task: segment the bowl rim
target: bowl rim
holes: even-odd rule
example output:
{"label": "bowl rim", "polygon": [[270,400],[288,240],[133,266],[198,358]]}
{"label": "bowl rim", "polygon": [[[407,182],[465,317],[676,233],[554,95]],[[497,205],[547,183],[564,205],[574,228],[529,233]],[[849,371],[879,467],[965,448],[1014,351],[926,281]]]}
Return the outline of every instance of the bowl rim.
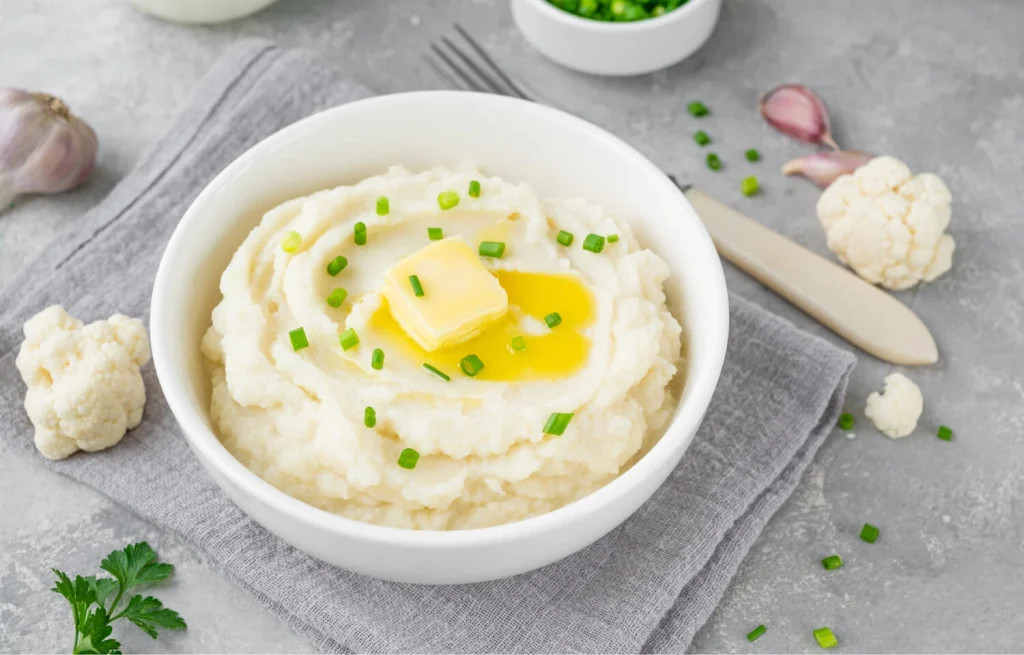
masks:
{"label": "bowl rim", "polygon": [[698,10],[699,6],[712,0],[690,0],[685,4],[673,10],[659,16],[635,21],[624,21],[620,22],[604,21],[582,17],[552,5],[548,0],[522,0],[537,7],[540,12],[553,20],[573,28],[583,28],[598,32],[610,33],[614,32],[629,33],[636,33],[682,21]]}
{"label": "bowl rim", "polygon": [[[214,177],[191,203],[173,233],[159,263],[151,301],[150,326],[154,365],[165,399],[186,440],[204,466],[212,467],[250,498],[309,527],[359,541],[425,549],[473,548],[522,540],[558,529],[601,511],[641,487],[645,477],[654,474],[659,463],[681,440],[692,441],[718,384],[725,357],[729,328],[729,306],[723,267],[709,235],[686,198],[662,171],[634,148],[602,128],[562,110],[514,98],[485,93],[446,91],[416,91],[376,96],[325,109],[282,128],[249,148]],[[372,105],[439,97],[470,98],[475,102],[518,105],[518,109],[537,112],[610,145],[678,194],[679,208],[691,222],[693,235],[708,252],[712,266],[701,283],[712,286],[711,298],[716,298],[718,307],[706,307],[706,313],[718,312],[713,320],[720,328],[709,333],[703,346],[707,357],[703,369],[691,372],[687,382],[692,395],[667,426],[654,446],[626,471],[592,493],[550,512],[501,525],[455,530],[418,530],[372,524],[330,513],[291,496],[257,476],[229,452],[190,401],[187,383],[170,377],[171,364],[164,327],[172,319],[161,302],[174,278],[174,263],[187,247],[188,226],[204,221],[204,206],[225,188],[256,159],[269,155],[290,141]]]}

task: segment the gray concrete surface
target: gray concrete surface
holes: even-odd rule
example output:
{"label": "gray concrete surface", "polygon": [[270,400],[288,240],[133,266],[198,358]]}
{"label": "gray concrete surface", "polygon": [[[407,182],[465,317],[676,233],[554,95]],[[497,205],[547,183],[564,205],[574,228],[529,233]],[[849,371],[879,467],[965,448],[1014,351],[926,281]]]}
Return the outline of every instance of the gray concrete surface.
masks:
{"label": "gray concrete surface", "polygon": [[[692,645],[697,651],[817,651],[810,630],[830,625],[845,652],[998,652],[1024,649],[1024,569],[1022,565],[1024,449],[1024,237],[1020,175],[1024,165],[1024,4],[1016,0],[728,0],[713,39],[692,60],[662,73],[631,79],[597,79],[564,71],[531,51],[513,27],[505,0],[284,0],[257,16],[222,27],[191,28],[160,22],[135,12],[124,0],[0,0],[0,85],[43,89],[63,96],[98,129],[102,145],[98,174],[79,194],[98,200],[133,164],[142,148],[160,134],[184,96],[226,43],[253,34],[330,52],[358,78],[383,92],[439,86],[418,55],[455,19],[475,31],[500,60],[552,100],[626,138],[662,166],[821,253],[826,249],[813,212],[817,191],[808,183],[779,175],[779,164],[810,149],[768,130],[755,113],[757,97],[776,82],[801,81],[819,90],[831,106],[838,141],[850,147],[899,156],[917,170],[938,172],[956,196],[951,231],[958,243],[953,271],[934,283],[901,295],[933,329],[943,355],[939,365],[909,372],[923,388],[927,407],[917,434],[897,442],[881,437],[862,416],[864,399],[893,368],[863,355],[850,388],[848,406],[858,418],[855,440],[837,433],[826,444],[795,495],[769,526],[743,566],[717,612]],[[144,538],[179,567],[175,582],[158,594],[189,619],[189,631],[153,642],[136,630],[118,629],[127,652],[296,652],[309,646],[176,539],[91,491],[45,470],[39,461],[0,450],[0,651],[60,651],[71,646],[70,616],[62,600],[50,591],[50,566],[91,573],[107,551]],[[43,255],[49,238],[76,218],[65,209],[82,198],[31,199],[0,218],[0,284],[32,257]],[[838,343],[837,339],[742,274],[728,270],[730,288]],[[709,172],[690,136],[699,124],[684,111],[686,102],[699,97],[713,110],[699,125],[710,133],[726,168]],[[765,192],[750,200],[738,194],[738,181],[752,172],[760,176]],[[856,540],[860,525],[867,520],[881,527],[883,536],[872,547]],[[817,560],[836,551],[844,556],[844,569],[825,573]],[[752,648],[743,636],[760,622],[769,632]],[[951,444],[932,436],[939,422],[957,430]],[[741,159],[745,148],[759,147],[765,160],[752,166]]]}

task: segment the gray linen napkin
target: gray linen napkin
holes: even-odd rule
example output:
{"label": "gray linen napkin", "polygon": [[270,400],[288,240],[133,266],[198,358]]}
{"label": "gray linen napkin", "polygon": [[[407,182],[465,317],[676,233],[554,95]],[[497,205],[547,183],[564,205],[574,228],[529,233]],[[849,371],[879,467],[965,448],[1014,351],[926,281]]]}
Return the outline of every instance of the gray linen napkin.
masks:
{"label": "gray linen napkin", "polygon": [[[331,651],[394,652],[682,652],[712,612],[741,561],[767,521],[794,489],[802,472],[832,427],[841,405],[853,357],[742,300],[731,299],[732,336],[721,381],[699,434],[676,471],[642,508],[615,531],[582,552],[537,571],[501,581],[460,587],[416,586],[382,582],[330,567],[292,548],[247,518],[216,486],[193,457],[166,404],[151,366],[143,370],[149,395],[143,423],[113,449],[50,464],[54,470],[92,486],[151,521],[177,533],[320,649]],[[369,94],[330,63],[308,52],[283,50],[262,42],[243,42],[229,50],[204,79],[167,134],[101,204],[83,217],[0,296],[0,439],[32,452],[32,428],[22,407],[24,387],[14,366],[24,320],[51,303],[64,304],[71,314],[89,322],[117,312],[148,318],[151,287],[159,259],[174,225],[202,186],[241,152],[270,133],[313,112]]]}

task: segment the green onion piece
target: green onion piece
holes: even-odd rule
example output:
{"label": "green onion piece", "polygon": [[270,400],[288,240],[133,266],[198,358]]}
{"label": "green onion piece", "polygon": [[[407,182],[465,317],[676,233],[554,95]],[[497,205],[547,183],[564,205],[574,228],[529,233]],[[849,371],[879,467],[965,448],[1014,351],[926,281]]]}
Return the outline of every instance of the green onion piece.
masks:
{"label": "green onion piece", "polygon": [[282,250],[289,253],[293,253],[297,251],[302,242],[302,238],[299,232],[295,231],[290,231],[283,240],[281,244]]}
{"label": "green onion piece", "polygon": [[842,413],[838,420],[838,426],[841,430],[846,431],[852,430],[855,424],[855,420],[852,414],[848,413]]}
{"label": "green onion piece", "polygon": [[842,567],[843,563],[841,557],[838,555],[832,555],[823,559],[822,562],[823,567],[827,570],[834,570]]}
{"label": "green onion piece", "polygon": [[367,240],[367,228],[364,222],[357,222],[354,227],[354,240],[356,245],[365,245]]}
{"label": "green onion piece", "polygon": [[876,540],[880,533],[879,528],[871,524],[865,523],[860,533],[860,539],[868,543],[875,543]]}
{"label": "green onion piece", "polygon": [[827,626],[813,631],[814,637],[821,648],[826,649],[832,648],[838,645],[838,641],[832,632]]}
{"label": "green onion piece", "polygon": [[940,425],[937,432],[937,437],[942,440],[947,441],[951,441],[953,434],[952,429],[944,425]]}
{"label": "green onion piece", "polygon": [[372,368],[376,370],[382,370],[384,362],[384,353],[382,349],[378,348],[375,348],[372,354],[371,363]]}
{"label": "green onion piece", "polygon": [[755,149],[749,149],[745,151],[745,158],[750,162],[758,162],[761,158],[759,151]]}
{"label": "green onion piece", "polygon": [[364,423],[365,427],[370,428],[375,427],[376,423],[376,416],[374,408],[367,406],[364,411]]}
{"label": "green onion piece", "polygon": [[415,296],[418,297],[424,297],[424,291],[420,281],[417,275],[410,275],[409,280]]}
{"label": "green onion piece", "polygon": [[561,229],[556,237],[556,241],[561,245],[567,247],[571,245],[574,239],[574,235],[572,233],[562,230]]}
{"label": "green onion piece", "polygon": [[550,435],[561,436],[564,432],[573,417],[574,413],[552,413],[546,423],[543,429],[544,434]]}
{"label": "green onion piece", "polygon": [[481,191],[481,187],[480,182],[476,180],[472,180],[469,184],[468,195],[474,198],[479,198]]}
{"label": "green onion piece", "polygon": [[382,196],[377,198],[376,203],[376,211],[377,215],[382,216],[389,214],[390,210],[389,200],[387,196]]}
{"label": "green onion piece", "polygon": [[423,363],[422,367],[427,370],[434,374],[446,382],[450,381],[450,376],[449,376],[438,369],[427,363]]}
{"label": "green onion piece", "polygon": [[743,179],[741,183],[741,192],[747,197],[754,195],[759,189],[759,182],[755,176],[750,176]]}
{"label": "green onion piece", "polygon": [[605,243],[605,237],[591,233],[586,236],[582,246],[584,250],[590,251],[594,253],[599,253],[603,250]]}
{"label": "green onion piece", "polygon": [[358,336],[353,328],[349,328],[339,335],[340,346],[346,351],[354,347],[359,344],[359,340]]}
{"label": "green onion piece", "polygon": [[713,153],[709,153],[706,157],[706,164],[708,168],[715,171],[720,170],[722,166],[719,158],[717,154]]}
{"label": "green onion piece", "polygon": [[289,332],[289,338],[294,351],[298,351],[309,346],[308,340],[304,331],[304,328],[301,327]]}
{"label": "green onion piece", "polygon": [[327,297],[327,304],[334,308],[340,307],[347,297],[348,293],[345,289],[340,287],[334,289]]}
{"label": "green onion piece", "polygon": [[562,323],[562,319],[560,314],[556,312],[552,312],[544,317],[544,321],[549,328],[553,328]]}
{"label": "green onion piece", "polygon": [[521,336],[515,336],[510,342],[510,346],[511,350],[515,352],[520,352],[526,349],[526,343],[525,339]]}
{"label": "green onion piece", "polygon": [[699,145],[702,146],[708,145],[711,141],[710,137],[704,130],[699,130],[693,134],[694,141]]}
{"label": "green onion piece", "polygon": [[406,448],[401,451],[398,460],[398,465],[406,469],[413,469],[416,467],[420,454],[415,450],[410,448]]}
{"label": "green onion piece", "polygon": [[609,243],[614,243],[619,241],[619,235],[617,234],[612,234],[607,236],[606,241]]}
{"label": "green onion piece", "polygon": [[476,354],[470,354],[462,359],[460,362],[460,367],[465,374],[470,377],[474,377],[485,367],[482,361]]}
{"label": "green onion piece", "polygon": [[329,262],[327,266],[327,273],[332,277],[336,276],[347,267],[348,263],[347,259],[343,256],[339,255]]}
{"label": "green onion piece", "polygon": [[427,227],[428,238],[431,240],[443,240],[443,232],[442,228],[438,227]]}
{"label": "green onion piece", "polygon": [[701,117],[708,115],[710,113],[708,108],[701,102],[697,101],[692,101],[687,106],[687,110],[692,116]]}
{"label": "green onion piece", "polygon": [[478,251],[480,256],[495,258],[501,258],[505,250],[505,242],[484,241],[480,243]]}
{"label": "green onion piece", "polygon": [[458,205],[460,200],[459,194],[455,191],[449,191],[451,190],[439,193],[437,199],[439,206],[442,210],[448,210]]}
{"label": "green onion piece", "polygon": [[758,626],[747,635],[748,641],[753,642],[759,638],[766,633],[766,628],[763,624]]}

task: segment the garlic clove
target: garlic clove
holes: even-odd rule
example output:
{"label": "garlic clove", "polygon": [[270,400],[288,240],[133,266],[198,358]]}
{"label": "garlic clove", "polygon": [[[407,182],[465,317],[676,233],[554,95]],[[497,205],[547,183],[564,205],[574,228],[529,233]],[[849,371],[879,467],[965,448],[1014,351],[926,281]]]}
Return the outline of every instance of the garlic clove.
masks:
{"label": "garlic clove", "polygon": [[844,174],[851,174],[870,160],[872,155],[858,151],[838,151],[818,153],[792,160],[782,166],[782,173],[786,175],[792,175],[796,174],[804,176],[821,188],[827,187],[839,177]]}
{"label": "garlic clove", "polygon": [[72,113],[64,102],[52,95],[15,89],[0,89],[0,209],[7,206],[15,196],[26,193],[57,193],[75,188],[86,180],[95,168],[98,140],[95,133],[90,126]]}
{"label": "garlic clove", "polygon": [[824,103],[807,87],[796,84],[786,84],[774,88],[763,96],[760,102],[760,112],[767,122],[780,132],[809,143],[824,144],[835,150],[840,150],[830,132],[830,119]]}

